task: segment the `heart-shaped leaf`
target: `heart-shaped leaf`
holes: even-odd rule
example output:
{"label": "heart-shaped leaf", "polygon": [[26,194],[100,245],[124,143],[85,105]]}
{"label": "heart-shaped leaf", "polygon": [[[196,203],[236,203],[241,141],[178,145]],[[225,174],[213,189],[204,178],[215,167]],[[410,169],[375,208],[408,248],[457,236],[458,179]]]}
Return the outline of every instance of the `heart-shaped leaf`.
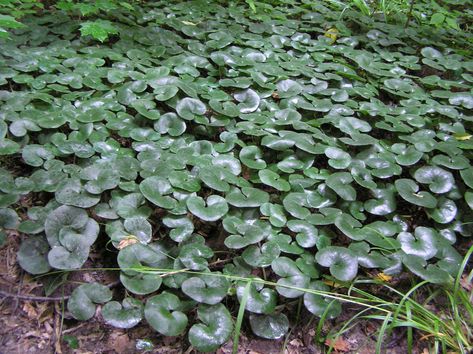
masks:
{"label": "heart-shaped leaf", "polygon": [[24,240],[21,245],[17,254],[17,259],[20,265],[23,269],[29,273],[34,274],[42,274],[47,272],[51,269],[47,259],[47,255],[49,250],[49,246],[45,239],[41,236],[36,236],[34,237],[30,237]]}
{"label": "heart-shaped leaf", "polygon": [[68,301],[67,307],[72,316],[78,320],[88,320],[94,316],[96,309],[96,304],[102,304],[112,299],[112,293],[108,287],[97,283],[89,283],[87,284],[83,284],[77,287],[72,293]]}
{"label": "heart-shaped leaf", "polygon": [[[268,288],[264,288],[263,284],[251,282],[249,291],[246,303],[245,309],[251,312],[261,314],[269,314],[273,312],[276,306],[277,300],[277,295],[275,291]],[[242,300],[246,283],[242,282],[237,284],[236,291],[237,297],[239,302],[243,301]]]}
{"label": "heart-shaped leaf", "polygon": [[289,328],[289,322],[285,314],[279,313],[281,314],[267,315],[250,315],[250,322],[251,328],[254,334],[260,337],[267,339],[279,339],[283,337],[287,332]]}
{"label": "heart-shaped leaf", "polygon": [[356,255],[350,250],[346,248],[335,246],[330,246],[322,249],[318,251],[315,257],[318,264],[325,267],[330,267],[330,273],[337,279],[343,281],[349,281],[355,278],[357,274],[358,270],[358,261]]}
{"label": "heart-shaped leaf", "polygon": [[146,295],[154,292],[158,290],[162,283],[162,279],[159,274],[149,274],[145,273],[129,274],[131,272],[125,268],[121,268],[129,273],[121,272],[120,275],[120,280],[123,285],[126,289],[134,294],[141,295]]}
{"label": "heart-shaped leaf", "polygon": [[152,297],[147,300],[144,311],[144,315],[149,324],[157,331],[162,334],[168,336],[177,336],[183,333],[188,323],[188,317],[181,311],[183,306],[181,302],[177,296],[171,293],[163,292],[164,293]]}
{"label": "heart-shaped leaf", "polygon": [[[341,312],[341,306],[339,302],[333,298],[327,297],[322,294],[312,293],[308,292],[304,294],[304,304],[308,311],[315,315],[319,317],[325,316],[330,319],[335,318],[339,316]],[[310,283],[309,289],[322,292],[323,293],[330,293],[330,288],[326,284],[321,281],[314,281]]]}
{"label": "heart-shaped leaf", "polygon": [[173,192],[173,188],[166,178],[157,176],[152,176],[147,178],[146,178],[140,183],[139,187],[141,192],[147,200],[151,201],[151,202],[159,207],[166,209],[174,209],[177,205],[177,201],[173,198],[167,195]]}
{"label": "heart-shaped leaf", "polygon": [[241,149],[239,157],[242,163],[251,169],[255,169],[259,170],[263,169],[267,166],[266,163],[262,157],[262,153],[260,148],[256,146],[246,146]]}
{"label": "heart-shaped leaf", "polygon": [[235,94],[234,93],[234,98],[239,102],[238,107],[239,111],[244,114],[254,112],[258,107],[260,103],[260,98],[257,93],[257,92],[251,89],[247,89],[247,90],[239,92]]}
{"label": "heart-shaped leaf", "polygon": [[297,266],[295,262],[290,259],[286,257],[280,257],[272,262],[271,266],[274,272],[282,278],[277,281],[278,287],[277,285],[276,289],[280,294],[288,298],[294,298],[303,295],[303,291],[294,288],[306,288],[309,284],[310,278],[302,273]]}
{"label": "heart-shaped leaf", "polygon": [[231,205],[240,208],[245,208],[258,207],[265,203],[269,202],[269,196],[266,192],[259,189],[248,187],[243,187],[241,190],[237,188],[232,189],[226,196],[226,201]]}
{"label": "heart-shaped leaf", "polygon": [[91,194],[85,190],[81,183],[78,179],[69,179],[60,185],[55,193],[55,197],[58,202],[67,205],[75,206],[81,208],[88,208],[93,206],[97,204],[100,200],[100,196],[96,196]]}
{"label": "heart-shaped leaf", "polygon": [[351,155],[342,150],[338,148],[334,147],[329,147],[325,149],[325,155],[329,158],[328,163],[330,166],[336,169],[345,169],[349,166],[351,162]]}
{"label": "heart-shaped leaf", "polygon": [[197,312],[198,318],[204,323],[200,324],[194,324],[189,331],[189,340],[192,346],[196,349],[203,352],[210,352],[215,350],[225,343],[229,339],[233,329],[233,325],[230,313],[223,304],[218,304],[216,305],[200,305]]}
{"label": "heart-shaped leaf", "polygon": [[137,325],[141,320],[143,316],[143,304],[139,300],[132,298],[128,297],[123,300],[122,304],[116,301],[112,301],[105,304],[102,309],[102,315],[106,323],[115,327],[120,328],[131,328]]}
{"label": "heart-shaped leaf", "polygon": [[420,257],[413,255],[407,255],[402,258],[402,262],[410,271],[418,276],[423,279],[435,284],[446,284],[451,282],[453,278],[445,271],[437,266],[431,264],[427,264],[426,260]]}
{"label": "heart-shaped leaf", "polygon": [[243,251],[242,256],[246,263],[254,267],[266,267],[270,265],[273,261],[279,257],[281,251],[278,244],[274,242],[266,242],[260,247],[253,245],[249,246]]}
{"label": "heart-shaped leaf", "polygon": [[328,187],[329,187],[344,200],[348,201],[352,201],[356,200],[356,191],[350,184],[353,180],[351,174],[344,172],[338,172],[333,174],[332,174],[326,179],[326,183]]}
{"label": "heart-shaped leaf", "polygon": [[188,296],[194,300],[205,304],[214,305],[220,302],[227,294],[229,283],[227,279],[217,272],[210,275],[201,275],[198,277],[193,277],[186,280],[182,283],[182,291]]}
{"label": "heart-shaped leaf", "polygon": [[216,221],[223,217],[229,210],[227,202],[223,197],[216,195],[212,195],[205,201],[202,197],[193,196],[189,197],[186,202],[187,207],[191,213],[205,221]]}
{"label": "heart-shaped leaf", "polygon": [[395,186],[397,190],[401,197],[410,203],[428,208],[434,208],[437,204],[437,200],[428,192],[423,191],[419,191],[419,187],[413,180],[409,179],[399,179],[395,181]]}
{"label": "heart-shaped leaf", "polygon": [[279,97],[282,98],[288,98],[296,96],[302,92],[303,88],[300,84],[293,80],[288,79],[286,80],[279,81],[277,85],[277,92]]}
{"label": "heart-shaped leaf", "polygon": [[421,258],[427,260],[435,256],[438,250],[437,246],[437,242],[438,236],[434,230],[426,227],[417,227],[414,233],[415,237],[410,233],[406,232],[402,232],[398,235],[397,240],[401,243],[401,247],[404,252],[409,255],[413,255]]}
{"label": "heart-shaped leaf", "polygon": [[291,188],[289,183],[285,180],[278,174],[272,171],[267,169],[263,169],[263,170],[258,171],[258,175],[261,180],[261,182],[274,188],[280,191],[288,192]]}
{"label": "heart-shaped leaf", "polygon": [[178,102],[176,106],[176,111],[178,115],[182,118],[186,120],[195,120],[196,116],[200,116],[204,115],[207,110],[205,104],[201,101],[197,99],[191,98],[186,97]]}
{"label": "heart-shaped leaf", "polygon": [[315,246],[317,242],[318,238],[318,232],[316,228],[308,222],[300,220],[292,220],[287,223],[288,228],[292,231],[297,233],[296,240],[299,245],[304,248],[309,248]]}
{"label": "heart-shaped leaf", "polygon": [[454,179],[453,175],[449,172],[439,167],[435,166],[425,166],[420,168],[415,172],[414,176],[417,182],[429,185],[429,189],[434,193],[441,194],[449,192],[454,186]]}

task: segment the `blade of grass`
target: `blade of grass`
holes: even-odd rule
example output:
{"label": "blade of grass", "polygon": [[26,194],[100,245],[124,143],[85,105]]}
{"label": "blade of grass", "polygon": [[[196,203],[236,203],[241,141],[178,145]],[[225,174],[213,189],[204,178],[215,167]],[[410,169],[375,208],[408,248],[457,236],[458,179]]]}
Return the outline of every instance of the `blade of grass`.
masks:
{"label": "blade of grass", "polygon": [[388,324],[391,319],[392,315],[392,313],[390,313],[386,315],[384,320],[379,331],[378,337],[375,350],[376,354],[381,354],[382,346],[385,333],[388,327]]}
{"label": "blade of grass", "polygon": [[243,292],[243,295],[240,304],[236,322],[235,326],[233,342],[233,349],[232,353],[237,354],[238,352],[238,347],[242,323],[245,311],[247,301],[249,297],[251,285],[252,285],[252,281],[251,280],[247,282]]}

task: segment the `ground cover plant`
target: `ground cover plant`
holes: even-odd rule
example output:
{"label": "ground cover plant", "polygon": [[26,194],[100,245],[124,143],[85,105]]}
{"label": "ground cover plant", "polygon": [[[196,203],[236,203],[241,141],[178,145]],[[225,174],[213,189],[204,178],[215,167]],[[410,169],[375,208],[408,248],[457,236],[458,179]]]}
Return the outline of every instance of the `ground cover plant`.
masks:
{"label": "ground cover plant", "polygon": [[[409,11],[421,14],[419,8],[407,9],[401,22],[361,15],[352,9],[334,11],[332,2],[221,3],[177,2],[112,3],[113,8],[75,9],[72,1],[62,1],[59,6],[16,20],[1,14],[0,25],[13,29],[0,38],[0,153],[1,157],[0,238],[4,242],[10,229],[18,229],[23,241],[16,257],[22,269],[33,275],[60,274],[62,279],[75,272],[95,270],[92,258],[107,257],[101,269],[118,270],[124,293],[116,293],[101,283],[82,283],[71,292],[66,309],[77,320],[91,320],[99,304],[104,322],[119,328],[131,328],[145,322],[163,336],[187,335],[188,341],[197,351],[213,352],[232,338],[236,349],[242,325],[266,340],[283,338],[291,328],[288,313],[296,301],[322,323],[341,314],[343,303],[355,303],[377,312],[366,315],[381,321],[379,351],[384,334],[401,325],[427,332],[426,322],[442,323],[442,316],[431,317],[405,292],[384,284],[396,293],[398,303],[388,302],[360,288],[361,280],[377,275],[381,282],[406,275],[424,284],[434,284],[457,308],[453,310],[454,334],[429,334],[439,350],[471,351],[471,308],[466,291],[461,288],[463,271],[470,271],[464,254],[473,231],[473,168],[471,164],[473,91],[472,37],[467,26],[472,11],[458,3],[444,18],[455,18],[457,26],[408,22]],[[96,16],[85,20],[74,15],[76,11]]]}

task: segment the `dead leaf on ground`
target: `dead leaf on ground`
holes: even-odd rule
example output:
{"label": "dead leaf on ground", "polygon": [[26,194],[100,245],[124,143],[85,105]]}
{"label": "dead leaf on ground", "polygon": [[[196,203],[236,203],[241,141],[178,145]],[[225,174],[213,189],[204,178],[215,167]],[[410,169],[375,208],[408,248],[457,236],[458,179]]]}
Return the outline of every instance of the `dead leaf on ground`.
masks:
{"label": "dead leaf on ground", "polygon": [[473,289],[473,285],[472,281],[469,281],[467,276],[465,275],[463,275],[460,280],[460,283],[463,288],[468,291],[471,291]]}
{"label": "dead leaf on ground", "polygon": [[35,307],[33,306],[31,302],[24,302],[22,309],[27,315],[29,319],[36,319],[38,318],[38,314]]}
{"label": "dead leaf on ground", "polygon": [[115,351],[119,354],[127,353],[130,352],[131,347],[131,343],[129,338],[127,334],[122,334],[114,333],[109,337],[108,342],[109,347],[114,348]]}
{"label": "dead leaf on ground", "polygon": [[326,339],[325,344],[325,345],[330,346],[336,351],[339,352],[346,352],[350,350],[348,343],[341,337],[337,337],[336,339]]}

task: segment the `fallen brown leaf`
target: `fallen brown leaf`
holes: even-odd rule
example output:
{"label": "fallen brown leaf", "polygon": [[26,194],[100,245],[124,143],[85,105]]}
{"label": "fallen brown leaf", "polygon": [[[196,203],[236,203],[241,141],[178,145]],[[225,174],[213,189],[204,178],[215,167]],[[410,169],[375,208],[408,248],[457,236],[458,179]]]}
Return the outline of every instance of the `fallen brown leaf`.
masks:
{"label": "fallen brown leaf", "polygon": [[33,319],[37,319],[38,315],[38,314],[34,306],[29,302],[25,302],[23,305],[22,310],[27,314],[28,318]]}
{"label": "fallen brown leaf", "polygon": [[339,352],[346,352],[350,350],[348,343],[341,337],[337,337],[336,339],[328,339],[325,341],[325,345],[330,346],[336,351]]}
{"label": "fallen brown leaf", "polygon": [[473,289],[473,284],[470,280],[469,282],[468,279],[466,275],[463,275],[460,280],[460,283],[461,285],[465,290],[470,291]]}
{"label": "fallen brown leaf", "polygon": [[124,248],[133,244],[137,243],[138,241],[137,237],[133,235],[128,235],[119,242],[118,249],[120,250]]}

